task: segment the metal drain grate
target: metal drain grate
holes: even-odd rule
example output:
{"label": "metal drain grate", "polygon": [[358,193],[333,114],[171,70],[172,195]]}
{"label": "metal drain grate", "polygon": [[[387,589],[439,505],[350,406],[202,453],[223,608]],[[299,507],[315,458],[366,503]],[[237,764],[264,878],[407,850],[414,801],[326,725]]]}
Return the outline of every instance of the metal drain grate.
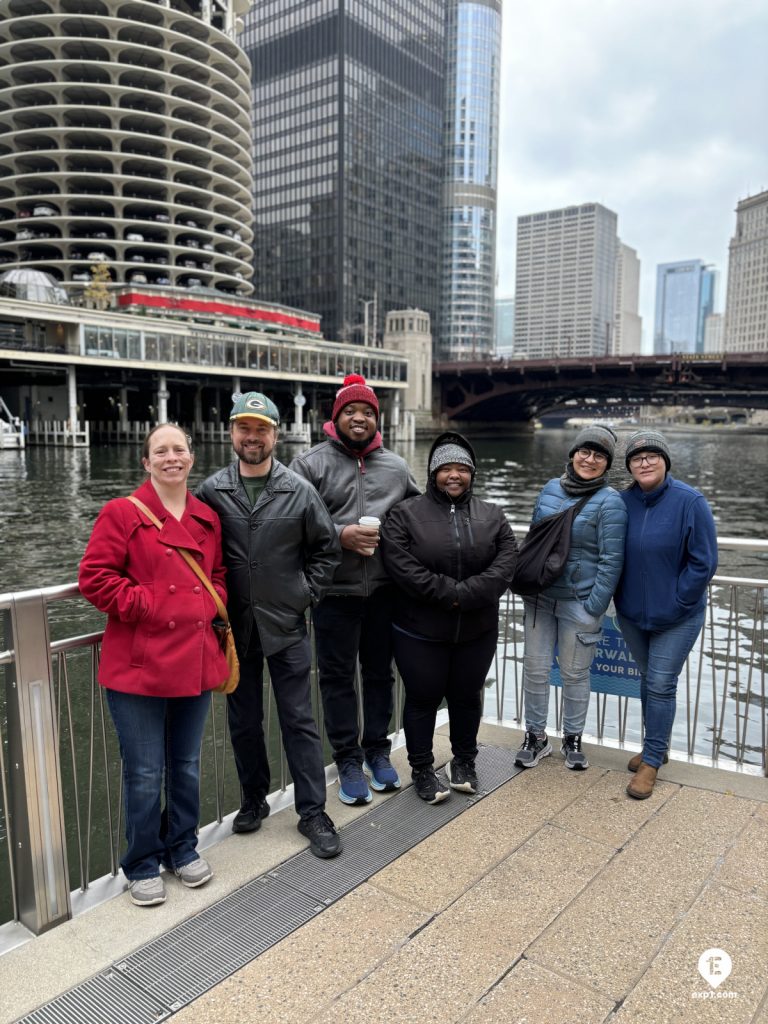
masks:
{"label": "metal drain grate", "polygon": [[325,862],[314,857],[308,849],[251,882],[99,974],[20,1019],[16,1024],[79,1024],[98,1020],[100,1024],[157,1024],[260,955],[306,922],[521,771],[514,763],[514,754],[507,749],[486,746],[479,749],[476,767],[484,788],[475,798],[456,793],[452,799],[426,809],[411,787],[376,807],[341,830],[345,849],[340,858]]}

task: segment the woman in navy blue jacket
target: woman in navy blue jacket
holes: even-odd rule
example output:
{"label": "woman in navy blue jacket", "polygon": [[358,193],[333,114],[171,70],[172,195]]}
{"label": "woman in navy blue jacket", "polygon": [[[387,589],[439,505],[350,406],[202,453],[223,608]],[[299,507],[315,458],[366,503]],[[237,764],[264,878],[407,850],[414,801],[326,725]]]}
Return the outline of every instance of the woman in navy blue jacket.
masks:
{"label": "woman in navy blue jacket", "polygon": [[637,800],[651,796],[658,769],[667,759],[667,750],[676,708],[676,688],[679,674],[703,626],[708,585],[717,567],[717,536],[712,512],[702,493],[670,476],[671,459],[668,445],[662,434],[650,430],[634,433],[627,441],[625,460],[634,482],[622,495],[628,514],[624,569],[615,598],[619,624],[640,672],[645,735],[642,752],[631,759],[627,769],[636,773],[626,792]]}
{"label": "woman in navy blue jacket", "polygon": [[603,618],[621,574],[627,513],[619,494],[606,481],[616,446],[616,434],[603,424],[593,424],[579,432],[568,453],[569,460],[561,477],[550,480],[539,494],[531,524],[587,498],[572,524],[570,553],[561,577],[539,595],[525,599],[524,701],[526,730],[523,746],[516,752],[516,765],[532,768],[553,750],[545,732],[549,707],[550,679],[556,644],[563,689],[563,737],[561,748],[567,769],[583,770],[590,766],[580,746],[590,698],[590,669],[597,642],[601,639]]}

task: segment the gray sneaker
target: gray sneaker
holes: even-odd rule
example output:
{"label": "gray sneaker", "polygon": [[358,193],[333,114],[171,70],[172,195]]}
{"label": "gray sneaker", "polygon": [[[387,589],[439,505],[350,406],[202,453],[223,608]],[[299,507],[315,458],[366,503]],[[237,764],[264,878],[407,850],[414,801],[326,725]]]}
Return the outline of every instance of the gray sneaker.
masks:
{"label": "gray sneaker", "polygon": [[166,901],[166,891],[161,877],[158,875],[154,877],[130,881],[128,892],[132,903],[143,907],[161,904]]}
{"label": "gray sneaker", "polygon": [[534,767],[539,763],[540,759],[551,754],[552,748],[545,733],[540,739],[535,732],[526,731],[524,741],[522,747],[516,752],[515,759],[515,765],[525,768],[530,768]]}
{"label": "gray sneaker", "polygon": [[581,748],[582,734],[565,734],[562,741],[561,750],[565,758],[565,767],[572,770],[585,770],[589,767],[589,763]]}
{"label": "gray sneaker", "polygon": [[198,858],[175,870],[175,874],[185,886],[192,888],[201,886],[210,880],[213,873],[211,867],[205,859],[198,857]]}

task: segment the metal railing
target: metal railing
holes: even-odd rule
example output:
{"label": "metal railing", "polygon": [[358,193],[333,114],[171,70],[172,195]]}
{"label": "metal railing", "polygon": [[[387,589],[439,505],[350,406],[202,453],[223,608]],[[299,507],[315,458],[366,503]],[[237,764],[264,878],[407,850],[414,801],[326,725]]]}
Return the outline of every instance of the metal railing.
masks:
{"label": "metal railing", "polygon": [[[117,875],[122,833],[120,759],[116,737],[97,680],[102,617],[80,597],[75,584],[0,596],[0,770],[2,805],[0,809],[0,894],[10,894],[0,906],[0,925],[13,920],[37,935],[72,916],[72,892],[86,892],[96,879]],[[768,774],[768,757],[765,649],[767,580],[716,576],[711,585],[707,621],[678,688],[679,720],[672,738],[673,753],[709,764]],[[522,723],[522,599],[510,594],[503,601],[494,677],[488,684],[486,716],[505,725]],[[239,786],[230,753],[224,701],[215,697],[203,745],[201,791],[201,822],[220,822],[239,805]],[[597,681],[587,729],[600,742],[620,746],[641,741],[640,704],[612,685]],[[265,679],[265,727],[273,778],[285,790],[289,779],[269,683]],[[768,542],[720,540],[720,547],[768,552]],[[313,703],[322,729],[322,708],[313,671]],[[552,727],[560,728],[561,701],[554,700]],[[396,692],[395,724],[399,727],[402,697],[399,683]],[[616,722],[607,721],[609,702],[616,700]],[[68,601],[75,612],[64,613]],[[95,627],[83,633],[83,624]]]}

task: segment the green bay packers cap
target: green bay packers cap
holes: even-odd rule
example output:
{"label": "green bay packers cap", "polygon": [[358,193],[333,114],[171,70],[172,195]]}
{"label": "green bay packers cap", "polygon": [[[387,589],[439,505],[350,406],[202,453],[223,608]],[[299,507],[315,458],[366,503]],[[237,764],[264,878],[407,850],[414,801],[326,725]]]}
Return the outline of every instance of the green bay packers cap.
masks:
{"label": "green bay packers cap", "polygon": [[277,427],[280,421],[279,412],[275,404],[262,393],[252,391],[234,397],[234,402],[230,417],[230,422],[243,418],[250,417],[257,418]]}

